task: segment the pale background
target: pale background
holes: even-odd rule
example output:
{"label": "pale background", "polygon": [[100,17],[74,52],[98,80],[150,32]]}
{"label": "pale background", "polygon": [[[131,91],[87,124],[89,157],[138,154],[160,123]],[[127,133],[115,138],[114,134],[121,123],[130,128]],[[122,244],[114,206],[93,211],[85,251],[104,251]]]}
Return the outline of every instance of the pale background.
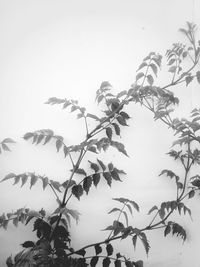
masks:
{"label": "pale background", "polygon": [[[65,137],[68,144],[73,144],[82,140],[86,133],[83,122],[74,120],[76,114],[71,114],[56,106],[51,107],[43,104],[51,96],[78,99],[81,105],[85,106],[90,113],[100,113],[94,101],[96,91],[102,81],[107,80],[113,85],[115,92],[129,88],[135,79],[135,71],[142,60],[149,52],[154,51],[164,54],[173,42],[184,41],[178,29],[185,26],[185,21],[194,21],[200,28],[200,1],[196,0],[139,0],[111,0],[91,1],[87,0],[45,1],[12,1],[0,1],[0,93],[0,119],[1,127],[0,140],[10,137],[16,140],[17,144],[12,146],[12,152],[0,156],[0,179],[10,172],[21,173],[27,171],[34,171],[39,174],[43,174],[63,182],[67,177],[67,169],[71,167],[69,160],[56,153],[53,145],[35,147],[21,138],[25,132],[48,128]],[[105,214],[116,204],[110,198],[123,196],[137,201],[141,208],[141,215],[134,214],[133,225],[139,227],[147,225],[150,219],[146,214],[151,206],[174,197],[173,185],[166,179],[157,177],[163,168],[175,168],[181,175],[181,170],[166,155],[174,138],[172,133],[161,122],[154,122],[151,114],[138,106],[133,105],[128,109],[132,118],[129,129],[124,130],[122,137],[130,157],[128,159],[110,150],[109,157],[102,154],[99,158],[111,161],[128,174],[123,183],[115,183],[111,189],[103,185],[97,190],[93,188],[89,197],[83,197],[81,202],[74,200],[69,207],[79,210],[82,214],[78,227],[72,225],[73,244],[78,248],[87,244],[104,239],[108,234],[100,231],[110,224],[115,217]],[[180,239],[171,237],[163,238],[163,231],[147,233],[151,244],[150,255],[146,257],[143,247],[138,243],[135,253],[131,241],[117,242],[115,246],[134,259],[144,259],[147,267],[189,267],[199,267],[199,223],[200,215],[198,196],[189,206],[193,209],[193,223],[187,216],[176,219],[188,230],[188,240],[183,245]],[[52,212],[56,203],[49,189],[43,193],[41,184],[35,185],[30,192],[28,185],[21,189],[20,186],[13,187],[11,182],[0,183],[0,213],[26,206],[35,209],[44,208]],[[23,227],[16,228],[11,224],[6,232],[0,228],[0,261],[4,263],[6,257],[20,250],[19,244],[32,237],[31,230]],[[200,87],[195,81],[189,88],[179,87],[174,90],[181,100],[177,113],[180,117],[187,116],[192,108],[199,105],[200,97]],[[161,84],[168,80],[170,76],[164,76]]]}

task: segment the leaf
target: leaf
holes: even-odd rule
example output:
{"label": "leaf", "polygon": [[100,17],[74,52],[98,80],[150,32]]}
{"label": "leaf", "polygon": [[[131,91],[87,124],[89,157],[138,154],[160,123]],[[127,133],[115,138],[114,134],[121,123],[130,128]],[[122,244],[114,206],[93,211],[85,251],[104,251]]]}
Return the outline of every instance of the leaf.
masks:
{"label": "leaf", "polygon": [[127,227],[128,227],[128,217],[126,212],[124,210],[123,212],[125,219]]}
{"label": "leaf", "polygon": [[103,100],[104,96],[102,95],[100,95],[97,100],[98,102],[98,104]]}
{"label": "leaf", "polygon": [[114,127],[116,135],[120,135],[120,128],[118,124],[116,123],[112,123],[112,124]]}
{"label": "leaf", "polygon": [[111,141],[111,144],[110,142],[111,146],[115,147],[118,151],[122,153],[128,157],[128,155],[125,149],[125,147],[122,143],[115,141]]}
{"label": "leaf", "polygon": [[194,77],[195,76],[189,76],[191,75],[188,76],[185,78],[186,84],[187,87],[189,83],[191,83]]}
{"label": "leaf", "polygon": [[34,133],[30,132],[26,133],[23,137],[26,141],[27,140],[33,137],[34,135]]}
{"label": "leaf", "polygon": [[106,134],[109,139],[112,139],[112,129],[109,127],[107,127],[106,130]]}
{"label": "leaf", "polygon": [[100,245],[98,244],[94,246],[96,255],[100,254],[102,251],[102,249]]}
{"label": "leaf", "polygon": [[6,175],[0,182],[2,182],[6,180],[11,179],[17,176],[13,173],[10,173]]}
{"label": "leaf", "polygon": [[50,183],[57,191],[61,192],[60,187],[61,186],[59,182],[51,180],[50,179]]}
{"label": "leaf", "polygon": [[98,262],[99,258],[98,256],[95,256],[91,258],[90,265],[91,267],[95,267]]}
{"label": "leaf", "polygon": [[164,234],[164,236],[168,235],[170,233],[171,229],[171,228],[170,224],[168,224],[165,229]]}
{"label": "leaf", "polygon": [[137,81],[144,76],[144,73],[141,72],[137,74],[136,77],[136,81]]}
{"label": "leaf", "polygon": [[137,235],[134,235],[132,239],[133,244],[134,248],[134,251],[136,249]]}
{"label": "leaf", "polygon": [[196,77],[199,84],[200,84],[200,71],[197,71],[196,73]]}
{"label": "leaf", "polygon": [[27,181],[28,177],[28,174],[27,176],[24,172],[24,174],[22,174],[21,178],[22,182],[21,187],[23,187],[23,184],[24,186]]}
{"label": "leaf", "polygon": [[45,178],[42,178],[43,186],[43,190],[45,190],[45,189],[49,183],[49,179],[47,177],[43,177]]}
{"label": "leaf", "polygon": [[93,181],[95,188],[97,186],[100,180],[100,174],[98,173],[96,173],[92,175]]}
{"label": "leaf", "polygon": [[109,266],[111,262],[110,258],[106,257],[105,259],[104,257],[102,264],[103,262],[103,267],[108,267]]}
{"label": "leaf", "polygon": [[149,210],[148,215],[152,213],[154,210],[158,210],[158,207],[156,205],[154,206]]}
{"label": "leaf", "polygon": [[13,267],[14,263],[13,265],[12,257],[10,255],[6,260],[6,265],[9,267]]}
{"label": "leaf", "polygon": [[176,60],[175,58],[171,58],[168,63],[168,65],[172,65]]}
{"label": "leaf", "polygon": [[100,119],[95,115],[89,113],[88,112],[86,117],[88,117],[98,121],[100,121]]}
{"label": "leaf", "polygon": [[75,252],[75,254],[76,254],[80,255],[84,257],[86,253],[87,252],[83,249],[80,250]]}
{"label": "leaf", "polygon": [[52,140],[52,135],[47,135],[45,138],[43,145],[48,144],[46,143],[50,142],[51,138]]}
{"label": "leaf", "polygon": [[125,90],[121,91],[121,92],[117,94],[117,98],[119,98],[125,95],[127,95],[127,91]]}
{"label": "leaf", "polygon": [[63,144],[62,140],[58,139],[56,141],[56,147],[58,153]]}
{"label": "leaf", "polygon": [[121,261],[117,259],[117,260],[114,261],[114,263],[115,267],[121,267]]}
{"label": "leaf", "polygon": [[117,181],[121,181],[120,177],[119,177],[118,173],[115,168],[111,171],[111,175],[113,179]]}
{"label": "leaf", "polygon": [[3,143],[1,144],[4,151],[11,151],[9,148],[6,144]]}
{"label": "leaf", "polygon": [[97,159],[97,160],[103,171],[105,171],[106,170],[106,166],[105,165],[101,160]]}
{"label": "leaf", "polygon": [[153,75],[147,75],[147,81],[150,85],[151,87],[153,85],[154,81],[154,80],[152,76]]}
{"label": "leaf", "polygon": [[147,65],[147,63],[146,62],[142,62],[138,68],[137,71],[138,71],[144,67],[148,66]]}
{"label": "leaf", "polygon": [[80,199],[80,198],[83,194],[83,189],[82,185],[76,185],[72,187],[72,193],[79,201]]}
{"label": "leaf", "polygon": [[158,70],[156,65],[152,63],[151,62],[150,66],[156,76],[157,76],[157,74]]}
{"label": "leaf", "polygon": [[22,244],[21,245],[22,247],[27,248],[31,248],[35,246],[35,243],[32,241],[26,241]]}
{"label": "leaf", "polygon": [[168,71],[168,72],[175,73],[176,71],[176,66],[171,66]]}
{"label": "leaf", "polygon": [[125,261],[125,263],[126,267],[134,267],[133,262],[129,261]]}
{"label": "leaf", "polygon": [[109,214],[113,212],[118,212],[119,211],[120,212],[122,210],[118,208],[114,208],[107,213]]}
{"label": "leaf", "polygon": [[113,253],[113,248],[111,244],[109,244],[111,243],[107,244],[106,248],[107,254],[107,256],[111,256]]}
{"label": "leaf", "polygon": [[33,174],[31,174],[30,188],[31,189],[33,185],[37,182],[38,178],[38,177]]}
{"label": "leaf", "polygon": [[86,176],[88,177],[84,178],[83,184],[83,188],[85,191],[87,195],[92,184],[92,177],[90,176]]}
{"label": "leaf", "polygon": [[13,139],[9,138],[5,138],[2,142],[3,143],[16,143]]}
{"label": "leaf", "polygon": [[188,195],[188,198],[193,198],[195,194],[195,190],[191,190]]}
{"label": "leaf", "polygon": [[90,161],[89,160],[90,164],[91,169],[92,169],[96,172],[100,171],[99,170],[99,166],[96,164]]}
{"label": "leaf", "polygon": [[141,260],[137,261],[133,264],[135,264],[135,267],[143,267],[144,265],[143,266],[143,262],[144,261]]}
{"label": "leaf", "polygon": [[103,175],[106,180],[108,185],[111,187],[112,179],[111,174],[108,172],[103,172]]}
{"label": "leaf", "polygon": [[123,111],[122,110],[119,114],[126,120],[130,119],[130,116],[128,115],[129,114]]}
{"label": "leaf", "polygon": [[123,118],[120,114],[119,116],[116,117],[118,118],[116,118],[120,125],[121,124],[123,126],[127,126],[126,120],[124,118],[124,116]]}
{"label": "leaf", "polygon": [[79,168],[75,170],[75,173],[86,176],[87,175],[84,169],[80,168]]}
{"label": "leaf", "polygon": [[13,184],[14,185],[16,185],[20,180],[20,175],[17,176],[13,179],[15,180]]}
{"label": "leaf", "polygon": [[148,255],[148,254],[150,247],[150,246],[145,233],[143,233],[143,232],[139,234],[139,236],[143,244],[147,255]]}

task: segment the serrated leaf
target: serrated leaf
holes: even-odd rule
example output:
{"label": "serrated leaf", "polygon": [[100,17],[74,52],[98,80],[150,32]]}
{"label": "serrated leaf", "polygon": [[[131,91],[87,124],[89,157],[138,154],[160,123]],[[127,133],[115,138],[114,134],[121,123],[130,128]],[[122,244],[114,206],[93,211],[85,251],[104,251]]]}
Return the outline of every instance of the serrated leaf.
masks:
{"label": "serrated leaf", "polygon": [[83,189],[82,185],[76,185],[72,187],[72,193],[79,201],[80,199],[80,198],[83,194]]}
{"label": "serrated leaf", "polygon": [[86,176],[87,175],[84,169],[80,168],[79,168],[75,170],[75,173]]}
{"label": "serrated leaf", "polygon": [[113,253],[113,248],[111,244],[109,244],[111,243],[107,244],[106,248],[107,254],[107,256],[111,256]]}
{"label": "serrated leaf", "polygon": [[98,173],[96,173],[92,175],[93,181],[94,186],[96,187],[98,184],[100,180],[100,174]]}
{"label": "serrated leaf", "polygon": [[92,177],[90,176],[86,176],[88,177],[84,178],[83,184],[83,188],[85,191],[87,195],[92,184]]}
{"label": "serrated leaf", "polygon": [[98,244],[94,246],[96,255],[100,254],[102,251],[102,249],[100,245]]}
{"label": "serrated leaf", "polygon": [[109,139],[112,139],[112,129],[109,127],[107,127],[106,130],[106,134]]}
{"label": "serrated leaf", "polygon": [[106,180],[107,184],[111,187],[112,179],[111,174],[108,172],[103,172],[103,175]]}
{"label": "serrated leaf", "polygon": [[91,267],[95,267],[98,262],[99,258],[98,256],[95,256],[91,258],[90,265]]}
{"label": "serrated leaf", "polygon": [[30,190],[34,184],[35,186],[36,181],[37,183],[38,177],[36,175],[32,174],[31,175],[30,186]]}
{"label": "serrated leaf", "polygon": [[154,80],[152,76],[153,75],[148,74],[150,75],[147,75],[147,82],[148,82],[150,86],[152,86],[154,82]]}
{"label": "serrated leaf", "polygon": [[109,267],[109,266],[111,262],[110,258],[106,257],[105,259],[104,257],[102,264],[103,262],[103,267]]}
{"label": "serrated leaf", "polygon": [[186,80],[186,85],[187,87],[189,83],[191,83],[194,77],[195,76],[189,76],[191,75],[187,76],[186,75],[185,82]]}

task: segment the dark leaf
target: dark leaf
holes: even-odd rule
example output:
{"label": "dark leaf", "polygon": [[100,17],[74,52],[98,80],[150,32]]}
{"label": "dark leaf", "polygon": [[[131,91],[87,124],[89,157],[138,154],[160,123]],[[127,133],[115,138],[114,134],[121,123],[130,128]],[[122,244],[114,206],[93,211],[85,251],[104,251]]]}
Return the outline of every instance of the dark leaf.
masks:
{"label": "dark leaf", "polygon": [[107,254],[107,256],[111,256],[113,253],[113,248],[111,244],[109,244],[111,243],[107,244],[106,248]]}
{"label": "dark leaf", "polygon": [[13,173],[10,173],[6,175],[1,181],[2,182],[6,180],[11,179],[17,176]]}
{"label": "dark leaf", "polygon": [[15,265],[13,263],[12,258],[10,255],[6,260],[6,264],[8,267],[12,267]]}
{"label": "dark leaf", "polygon": [[121,110],[120,115],[126,120],[130,119],[130,117],[126,112],[122,111]]}
{"label": "dark leaf", "polygon": [[23,137],[26,141],[27,140],[33,137],[34,135],[34,133],[30,132],[26,133]]}
{"label": "dark leaf", "polygon": [[86,253],[87,252],[83,249],[80,250],[75,252],[75,253],[84,257]]}
{"label": "dark leaf", "polygon": [[111,146],[115,147],[118,151],[122,153],[128,157],[128,155],[125,149],[125,147],[122,143],[114,141],[111,141],[110,145],[111,143]]}
{"label": "dark leaf", "polygon": [[9,138],[5,138],[2,142],[3,143],[16,143],[13,139]]}
{"label": "dark leaf", "polygon": [[43,144],[44,145],[48,143],[52,138],[52,136],[51,135],[47,135],[45,138],[45,140]]}
{"label": "dark leaf", "polygon": [[124,119],[125,118],[120,115],[116,118],[119,123],[120,124],[124,126],[127,126],[126,120]]}
{"label": "dark leaf", "polygon": [[193,198],[195,194],[195,190],[191,190],[189,193],[188,198]]}
{"label": "dark leaf", "polygon": [[79,201],[80,199],[80,198],[83,194],[83,189],[82,185],[76,185],[72,187],[72,193]]}
{"label": "dark leaf", "polygon": [[132,239],[133,244],[134,248],[135,249],[136,249],[137,235],[134,235]]}
{"label": "dark leaf", "polygon": [[152,63],[151,62],[150,66],[156,76],[157,76],[157,74],[158,70],[156,65]]}
{"label": "dark leaf", "polygon": [[200,84],[200,71],[197,71],[196,73],[196,77],[199,84]]}
{"label": "dark leaf", "polygon": [[144,67],[148,66],[147,65],[147,63],[146,62],[142,62],[138,68],[137,71],[138,71]]}
{"label": "dark leaf", "polygon": [[138,261],[137,261],[134,263],[135,267],[143,267],[144,265],[143,266],[143,262],[144,261],[140,260]]}
{"label": "dark leaf", "polygon": [[98,244],[94,246],[96,255],[100,254],[102,251],[102,249],[100,245]]}
{"label": "dark leaf", "polygon": [[158,207],[156,205],[154,206],[149,210],[148,215],[152,213],[154,210],[158,210]]}
{"label": "dark leaf", "polygon": [[116,135],[120,135],[120,128],[118,124],[116,123],[112,123],[112,124],[114,127]]}
{"label": "dark leaf", "polygon": [[103,175],[106,180],[108,185],[111,186],[112,180],[111,174],[108,172],[103,172]]}
{"label": "dark leaf", "polygon": [[112,139],[112,129],[109,127],[107,127],[106,130],[106,134],[109,139]]}
{"label": "dark leaf", "polygon": [[110,258],[106,257],[105,259],[104,257],[102,264],[103,262],[103,267],[108,267],[109,266],[111,262]]}
{"label": "dark leaf", "polygon": [[185,78],[186,84],[187,87],[189,83],[191,83],[192,79],[193,81],[194,76],[189,76],[191,75],[188,76]]}
{"label": "dark leaf", "polygon": [[59,182],[51,180],[50,181],[51,185],[58,191],[61,192],[60,187],[61,186]]}
{"label": "dark leaf", "polygon": [[43,185],[43,190],[45,190],[45,189],[49,183],[49,179],[47,177],[43,177],[42,179]]}
{"label": "dark leaf", "polygon": [[63,149],[65,158],[68,154],[69,152],[69,150],[64,144]]}
{"label": "dark leaf", "polygon": [[97,159],[97,160],[103,171],[105,171],[106,170],[106,166],[105,165],[101,160]]}
{"label": "dark leaf", "polygon": [[92,177],[90,176],[86,176],[88,177],[84,178],[83,184],[83,188],[85,191],[87,195],[92,184]]}
{"label": "dark leaf", "polygon": [[87,175],[84,169],[79,168],[75,170],[75,173],[79,174],[87,176],[85,175]]}
{"label": "dark leaf", "polygon": [[168,224],[165,229],[164,234],[164,236],[168,235],[170,233],[171,229],[171,228],[170,224]]}
{"label": "dark leaf", "polygon": [[2,145],[2,149],[5,151],[11,151],[8,146],[4,143],[0,144]]}
{"label": "dark leaf", "polygon": [[136,81],[137,81],[144,76],[144,73],[141,72],[137,74],[136,77]]}
{"label": "dark leaf", "polygon": [[121,181],[121,180],[118,173],[115,168],[111,171],[111,175],[113,179],[117,181]]}
{"label": "dark leaf", "polygon": [[143,244],[147,255],[148,255],[148,254],[150,247],[150,246],[145,233],[140,233],[139,236]]}
{"label": "dark leaf", "polygon": [[31,189],[33,185],[37,182],[38,178],[36,175],[32,174],[31,175],[30,188]]}
{"label": "dark leaf", "polygon": [[115,260],[114,263],[115,267],[121,267],[121,261],[119,260]]}
{"label": "dark leaf", "polygon": [[35,243],[32,241],[28,241],[24,242],[22,245],[21,243],[22,247],[27,248],[31,248],[35,246]]}
{"label": "dark leaf", "polygon": [[100,174],[98,173],[96,173],[92,175],[93,181],[95,188],[97,186],[100,180]]}
{"label": "dark leaf", "polygon": [[134,267],[133,262],[129,261],[125,261],[125,263],[126,267]]}
{"label": "dark leaf", "polygon": [[98,256],[94,256],[94,258],[93,256],[90,262],[91,267],[95,267],[98,262],[99,257]]}
{"label": "dark leaf", "polygon": [[87,117],[91,118],[95,120],[100,121],[100,119],[95,115],[88,113],[87,112]]}
{"label": "dark leaf", "polygon": [[90,161],[89,160],[90,164],[91,169],[92,169],[96,172],[100,171],[99,170],[99,166],[97,164]]}
{"label": "dark leaf", "polygon": [[22,174],[21,178],[22,182],[21,187],[27,182],[28,176],[28,174],[27,176],[24,172],[24,174]]}

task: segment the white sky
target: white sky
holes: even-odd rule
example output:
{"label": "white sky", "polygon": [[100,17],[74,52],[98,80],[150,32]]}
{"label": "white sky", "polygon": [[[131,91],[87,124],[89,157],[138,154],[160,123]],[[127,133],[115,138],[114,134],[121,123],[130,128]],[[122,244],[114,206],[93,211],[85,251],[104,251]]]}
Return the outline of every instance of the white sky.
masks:
{"label": "white sky", "polygon": [[[152,50],[164,54],[173,42],[183,41],[183,37],[178,31],[179,27],[184,27],[186,21],[194,21],[200,28],[200,0],[160,0],[90,1],[86,0],[68,1],[27,1],[0,1],[0,90],[1,94],[0,103],[0,117],[1,127],[0,140],[6,137],[11,137],[19,142],[13,146],[13,152],[2,155],[0,159],[0,177],[4,177],[7,173],[12,171],[18,173],[28,171],[35,171],[61,181],[66,177],[66,162],[61,155],[56,155],[53,147],[38,147],[32,146],[21,139],[22,135],[26,132],[39,129],[50,128],[64,136],[69,144],[80,141],[85,134],[83,125],[79,122],[73,120],[74,116],[57,108],[42,104],[51,96],[63,97],[76,99],[92,113],[98,112],[94,102],[95,92],[103,80],[109,80],[113,85],[116,91],[127,89],[134,82],[136,69],[146,55]],[[102,232],[96,233],[111,222],[111,217],[103,215],[115,204],[109,199],[113,197],[126,196],[134,199],[144,208],[136,223],[144,223],[149,220],[144,215],[151,205],[172,195],[172,186],[164,180],[156,178],[162,168],[173,165],[165,155],[173,139],[172,135],[162,124],[153,122],[151,115],[136,106],[129,111],[133,118],[130,128],[123,135],[130,156],[128,160],[111,152],[110,157],[113,162],[126,170],[129,175],[123,184],[115,185],[111,190],[106,187],[92,192],[89,198],[84,198],[83,203],[74,202],[71,208],[77,208],[82,214],[82,220],[78,229],[74,228],[75,244],[79,246],[101,239]],[[190,239],[183,247],[180,240],[172,239],[163,239],[161,231],[148,236],[152,246],[148,261],[145,257],[142,247],[138,246],[137,252],[133,254],[133,248],[127,244],[121,248],[134,258],[144,257],[147,262],[146,267],[158,266],[167,267],[188,267],[189,263],[194,267],[200,266],[197,257],[199,249],[199,242],[195,231],[199,228],[198,219],[199,209],[194,205],[194,214],[196,218],[192,224],[187,218],[181,222],[188,228]],[[25,205],[35,208],[42,206],[51,209],[54,204],[49,191],[43,196],[41,188],[37,186],[30,191],[28,187],[21,189],[17,186],[13,188],[9,182],[0,185],[0,208],[2,212],[21,207]],[[178,112],[182,116],[187,115],[190,109],[199,104],[200,90],[195,83],[189,88],[177,88],[176,92],[182,99]],[[23,242],[24,238],[21,233],[25,228],[15,229],[11,226],[7,234],[0,230],[0,239],[5,245],[0,252],[2,260],[9,254],[16,251],[18,243]],[[104,216],[91,227],[91,232],[82,230],[93,222],[93,216]],[[165,75],[164,80],[169,78]]]}

